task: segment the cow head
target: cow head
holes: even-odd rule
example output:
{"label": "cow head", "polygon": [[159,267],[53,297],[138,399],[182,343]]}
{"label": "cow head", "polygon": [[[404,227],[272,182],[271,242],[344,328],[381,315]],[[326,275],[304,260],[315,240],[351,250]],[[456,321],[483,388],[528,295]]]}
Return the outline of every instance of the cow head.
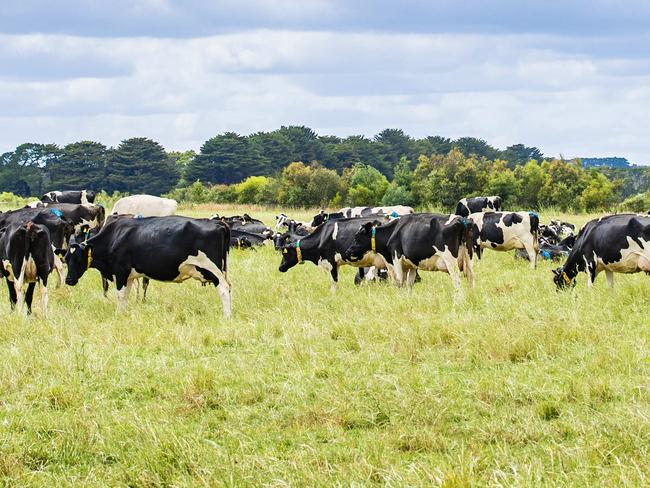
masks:
{"label": "cow head", "polygon": [[312,226],[310,227],[316,227],[327,221],[327,215],[322,209],[318,214],[314,216],[312,221],[310,225]]}
{"label": "cow head", "polygon": [[576,285],[575,277],[570,277],[562,266],[553,270],[554,277],[553,280],[556,286],[558,291],[563,290]]}
{"label": "cow head", "polygon": [[278,229],[282,226],[286,224],[286,223],[289,219],[287,215],[283,213],[282,213],[276,216],[276,229]]}
{"label": "cow head", "polygon": [[376,227],[380,222],[366,222],[360,226],[360,227],[353,237],[353,242],[343,254],[343,258],[347,261],[354,262],[361,260],[368,251],[372,250],[373,246],[374,233],[376,232]]}
{"label": "cow head", "polygon": [[67,251],[64,258],[68,268],[67,277],[66,275],[65,283],[70,286],[76,285],[79,280],[90,266],[92,260],[91,255],[92,251],[91,246],[84,242],[79,243],[72,237]]}
{"label": "cow head", "polygon": [[94,201],[97,195],[95,191],[90,190],[86,190],[86,198],[90,204],[94,203]]}
{"label": "cow head", "polygon": [[288,243],[290,236],[288,232],[283,234],[279,233],[276,233],[273,237],[274,247],[276,251],[280,251]]}
{"label": "cow head", "polygon": [[284,273],[297,264],[301,264],[304,262],[302,258],[302,251],[300,247],[300,241],[282,246],[282,260],[279,267],[279,271]]}

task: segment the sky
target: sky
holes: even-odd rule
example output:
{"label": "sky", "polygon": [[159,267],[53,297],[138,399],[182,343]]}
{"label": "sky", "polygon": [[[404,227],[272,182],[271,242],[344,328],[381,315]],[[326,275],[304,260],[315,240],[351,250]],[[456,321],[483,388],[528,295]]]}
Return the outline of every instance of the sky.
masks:
{"label": "sky", "polygon": [[80,140],[96,140],[113,147],[128,137],[145,136],[158,141],[168,150],[198,149],[205,140],[221,132],[234,131],[243,134],[276,129],[283,125],[307,125],[323,135],[374,135],[386,128],[401,128],[413,136],[479,137],[500,148],[519,143],[537,147],[547,156],[622,156],[637,164],[650,164],[650,2],[637,0],[544,1],[500,0],[159,0],[0,0],[0,152],[10,151],[23,142],[53,142],[61,145]]}

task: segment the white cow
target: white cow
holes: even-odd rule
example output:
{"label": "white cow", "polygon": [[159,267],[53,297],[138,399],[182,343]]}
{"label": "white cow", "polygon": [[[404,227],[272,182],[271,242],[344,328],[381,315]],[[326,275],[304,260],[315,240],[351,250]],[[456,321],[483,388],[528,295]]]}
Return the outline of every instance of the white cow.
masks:
{"label": "white cow", "polygon": [[112,209],[111,214],[131,214],[135,216],[149,217],[160,216],[167,216],[174,215],[177,209],[178,204],[176,200],[148,195],[143,194],[124,197],[118,200]]}

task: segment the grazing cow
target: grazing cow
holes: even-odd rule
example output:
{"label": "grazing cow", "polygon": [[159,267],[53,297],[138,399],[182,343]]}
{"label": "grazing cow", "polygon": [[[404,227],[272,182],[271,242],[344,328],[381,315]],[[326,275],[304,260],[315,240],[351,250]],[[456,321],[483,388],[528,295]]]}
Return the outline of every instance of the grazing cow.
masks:
{"label": "grazing cow", "polygon": [[490,196],[486,197],[480,197],[464,198],[459,201],[454,214],[466,217],[473,213],[482,212],[491,212],[500,211],[502,206],[502,199],[498,196]]}
{"label": "grazing cow", "polygon": [[27,304],[27,314],[31,314],[33,294],[36,283],[40,281],[41,305],[43,313],[46,316],[48,303],[47,286],[48,277],[54,266],[54,255],[49,232],[47,227],[29,221],[21,224],[13,223],[3,229],[0,238],[0,258],[2,262],[1,274],[5,277],[9,292],[9,297],[12,310],[17,306],[20,312]]}
{"label": "grazing cow", "polygon": [[105,219],[105,210],[103,206],[91,204],[92,205],[66,204],[51,204],[47,205],[47,209],[56,209],[53,213],[58,214],[63,218],[67,219],[74,227],[74,233],[80,232],[82,228],[90,228],[101,227]]}
{"label": "grazing cow", "polygon": [[357,260],[353,263],[343,258],[343,254],[351,244],[356,231],[362,223],[379,224],[386,219],[371,217],[365,218],[342,219],[330,221],[318,227],[309,235],[294,242],[282,245],[282,260],[279,268],[279,272],[285,272],[296,265],[309,261],[324,268],[330,272],[334,289],[338,281],[338,269],[345,264],[350,264],[357,267],[363,267],[379,265],[383,268],[383,262],[377,264],[373,257],[366,259]]}
{"label": "grazing cow", "polygon": [[[567,257],[575,243],[576,236],[570,235],[556,244],[553,244],[543,237],[539,237],[539,248],[538,255],[543,259],[555,261],[560,261],[563,257]],[[515,252],[515,257],[527,260],[529,260],[529,256],[525,249],[517,249]]]}
{"label": "grazing cow", "polygon": [[111,281],[115,280],[118,294],[118,310],[126,307],[133,280],[139,277],[146,277],[153,280],[179,283],[192,278],[204,283],[211,282],[217,287],[223,306],[223,312],[226,317],[231,317],[231,287],[227,277],[227,260],[231,230],[227,225],[217,220],[199,219],[177,216],[165,217],[127,218],[109,218],[98,234],[83,243],[71,244],[64,258],[69,268],[65,283],[74,287],[88,268],[98,269],[103,277]]}
{"label": "grazing cow", "polygon": [[210,217],[210,220],[219,220],[228,224],[231,230],[240,230],[249,233],[256,234],[266,239],[271,239],[273,235],[273,231],[260,220],[252,218],[249,214],[245,214],[242,216],[234,216],[228,217],[218,215],[220,214],[215,214]]}
{"label": "grazing cow", "polygon": [[575,283],[575,278],[579,272],[584,271],[587,275],[587,284],[590,289],[596,277],[601,271],[605,271],[607,286],[613,287],[613,273],[634,273],[642,271],[650,274],[650,217],[645,215],[629,214],[619,214],[604,217],[590,221],[585,225],[577,236],[575,244],[563,266],[554,270],[554,281],[558,289],[564,288]]}
{"label": "grazing cow", "polygon": [[475,251],[480,260],[482,253],[482,249],[491,249],[499,251],[509,251],[515,249],[525,249],[528,255],[530,267],[534,269],[536,265],[536,259],[539,247],[538,240],[539,218],[537,214],[530,212],[513,212],[509,213],[497,212],[483,212],[470,214],[469,218],[476,227],[478,238],[475,245]]}
{"label": "grazing cow", "polygon": [[401,217],[386,224],[377,226],[374,222],[366,222],[361,225],[353,238],[353,242],[344,254],[344,259],[354,262],[380,258],[385,264],[392,282],[400,286],[405,285],[410,288],[415,281],[417,269],[429,271],[443,271],[449,273],[455,290],[460,290],[460,270],[464,271],[466,277],[473,283],[472,256],[473,228],[465,218],[454,216],[425,213],[419,213]]}
{"label": "grazing cow", "polygon": [[88,205],[94,203],[96,196],[96,192],[89,190],[83,190],[79,191],[52,191],[45,194],[40,198],[43,203],[64,203]]}
{"label": "grazing cow", "polygon": [[130,214],[136,216],[148,217],[159,216],[170,216],[175,214],[178,204],[176,200],[149,195],[142,194],[124,197],[118,200],[112,209],[111,214],[118,214],[123,215]]}

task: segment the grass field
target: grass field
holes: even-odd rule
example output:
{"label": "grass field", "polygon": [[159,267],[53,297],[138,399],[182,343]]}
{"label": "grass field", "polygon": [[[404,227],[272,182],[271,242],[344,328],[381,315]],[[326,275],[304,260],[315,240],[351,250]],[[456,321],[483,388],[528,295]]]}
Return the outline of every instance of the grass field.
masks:
{"label": "grass field", "polygon": [[[608,290],[601,275],[593,291],[586,290],[584,273],[573,292],[555,293],[550,263],[542,262],[534,272],[510,254],[487,251],[478,269],[475,289],[465,288],[465,302],[454,305],[450,277],[441,273],[424,273],[412,293],[383,284],[353,286],[354,268],[343,267],[337,294],[331,294],[329,274],[309,263],[279,274],[280,256],[270,247],[256,251],[232,251],[228,273],[233,286],[233,320],[223,321],[217,290],[191,281],[180,285],[151,282],[146,304],[132,303],[128,312],[116,315],[114,290],[103,300],[98,272],[90,271],[75,288],[50,289],[50,315],[42,318],[35,293],[35,315],[27,319],[10,313],[5,285],[0,301],[2,366],[0,370],[0,475],[6,485],[239,486],[427,485],[454,486],[637,486],[650,484],[649,278],[642,274],[615,277],[615,289]],[[271,223],[275,213],[254,208],[251,213]],[[208,216],[214,209],[205,207],[179,213]],[[564,216],[582,225],[590,216]],[[305,218],[314,212],[294,213]]]}

